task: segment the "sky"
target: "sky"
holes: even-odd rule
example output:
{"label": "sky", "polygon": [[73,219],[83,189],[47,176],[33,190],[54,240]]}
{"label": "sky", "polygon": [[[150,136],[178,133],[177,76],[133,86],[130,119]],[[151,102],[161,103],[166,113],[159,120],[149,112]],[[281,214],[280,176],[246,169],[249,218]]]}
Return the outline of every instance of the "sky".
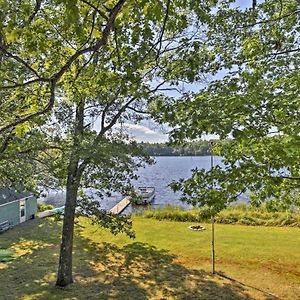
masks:
{"label": "sky", "polygon": [[[130,137],[138,142],[161,143],[167,142],[169,138],[168,133],[171,129],[171,128],[166,125],[162,126],[164,127],[158,125],[153,122],[149,121],[146,122],[148,123],[136,124],[132,124],[126,123],[122,124],[122,130],[127,132],[130,136]],[[202,138],[203,140],[207,140],[219,138],[215,135],[212,135],[208,134],[210,135],[203,135]],[[114,128],[121,128],[121,124],[117,124]]]}
{"label": "sky", "polygon": [[[157,125],[150,121],[148,121],[141,124],[131,124],[127,123],[123,124],[122,125],[122,129],[129,133],[132,138],[138,142],[160,143],[165,142],[168,140],[168,134]],[[120,128],[121,126],[120,124],[117,124],[116,128]]]}

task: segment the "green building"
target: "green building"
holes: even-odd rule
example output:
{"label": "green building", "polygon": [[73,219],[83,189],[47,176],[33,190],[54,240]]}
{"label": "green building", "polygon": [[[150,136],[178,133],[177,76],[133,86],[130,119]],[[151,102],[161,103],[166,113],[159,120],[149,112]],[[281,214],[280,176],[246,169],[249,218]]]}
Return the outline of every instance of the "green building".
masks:
{"label": "green building", "polygon": [[17,225],[30,219],[34,219],[36,215],[37,211],[37,200],[31,193],[25,192],[19,192],[11,188],[6,189],[0,189],[0,224],[4,222],[6,223],[8,222],[10,227]]}

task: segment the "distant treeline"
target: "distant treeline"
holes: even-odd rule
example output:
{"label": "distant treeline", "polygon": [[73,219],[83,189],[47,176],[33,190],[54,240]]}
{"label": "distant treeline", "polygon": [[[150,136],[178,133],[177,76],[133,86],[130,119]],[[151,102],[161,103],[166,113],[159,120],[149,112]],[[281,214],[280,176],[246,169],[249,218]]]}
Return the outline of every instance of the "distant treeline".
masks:
{"label": "distant treeline", "polygon": [[148,155],[153,156],[203,156],[210,155],[210,150],[211,146],[210,142],[206,141],[198,141],[196,142],[192,142],[184,146],[171,146],[166,143],[143,143],[139,144],[144,148],[144,150]]}

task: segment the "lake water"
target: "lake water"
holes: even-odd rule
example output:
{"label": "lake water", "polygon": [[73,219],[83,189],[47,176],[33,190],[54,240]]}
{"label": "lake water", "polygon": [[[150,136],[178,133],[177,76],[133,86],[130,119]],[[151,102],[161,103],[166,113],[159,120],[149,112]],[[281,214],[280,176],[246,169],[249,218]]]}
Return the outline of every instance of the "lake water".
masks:
{"label": "lake water", "polygon": [[[211,165],[211,156],[191,157],[172,157],[155,157],[156,164],[141,168],[137,173],[140,177],[134,184],[134,186],[154,186],[156,190],[155,198],[152,204],[153,207],[161,207],[167,205],[173,205],[185,207],[189,207],[180,201],[180,193],[174,193],[167,185],[173,180],[177,180],[181,178],[188,178],[191,174],[191,170],[195,168],[200,168],[209,169]],[[122,195],[116,194],[109,198],[101,200],[101,206],[106,209],[110,209],[122,199]],[[55,205],[56,206],[64,205],[64,193],[53,194],[53,193],[48,196],[46,201]],[[214,165],[221,164],[221,157],[214,157]],[[130,205],[125,212],[129,213],[133,210]],[[91,189],[89,193],[93,193]]]}
{"label": "lake water", "polygon": [[[166,205],[187,206],[179,200],[181,195],[180,193],[174,193],[168,186],[171,181],[190,177],[192,173],[191,170],[197,167],[198,168],[210,169],[211,165],[211,156],[191,157],[155,157],[156,164],[154,165],[148,166],[144,169],[140,169],[138,173],[140,177],[135,186],[154,186],[156,189],[156,195],[152,205],[161,207]],[[221,157],[214,157],[214,164],[221,164]]]}

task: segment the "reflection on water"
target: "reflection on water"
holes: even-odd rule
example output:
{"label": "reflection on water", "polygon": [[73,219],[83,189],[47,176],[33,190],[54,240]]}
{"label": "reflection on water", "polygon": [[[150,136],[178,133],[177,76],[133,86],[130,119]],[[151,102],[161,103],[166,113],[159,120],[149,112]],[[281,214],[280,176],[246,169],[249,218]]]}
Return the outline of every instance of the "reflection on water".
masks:
{"label": "reflection on water", "polygon": [[[139,175],[139,179],[133,183],[136,186],[154,186],[156,190],[155,198],[153,202],[152,206],[157,207],[168,205],[173,205],[186,207],[188,206],[179,200],[180,196],[180,193],[174,193],[167,185],[173,180],[177,180],[180,178],[188,178],[191,174],[191,170],[195,168],[200,168],[209,169],[211,163],[210,156],[202,156],[200,157],[155,157],[156,164],[141,169],[136,173]],[[111,198],[99,199],[103,208],[110,209],[122,199],[122,195],[118,194],[114,194]],[[57,206],[63,205],[65,196],[62,192],[54,194],[54,192],[48,196],[46,201]],[[221,164],[221,157],[214,157],[214,164]],[[130,213],[133,209],[130,205],[125,212]],[[93,195],[93,191],[91,188],[88,193]]]}

